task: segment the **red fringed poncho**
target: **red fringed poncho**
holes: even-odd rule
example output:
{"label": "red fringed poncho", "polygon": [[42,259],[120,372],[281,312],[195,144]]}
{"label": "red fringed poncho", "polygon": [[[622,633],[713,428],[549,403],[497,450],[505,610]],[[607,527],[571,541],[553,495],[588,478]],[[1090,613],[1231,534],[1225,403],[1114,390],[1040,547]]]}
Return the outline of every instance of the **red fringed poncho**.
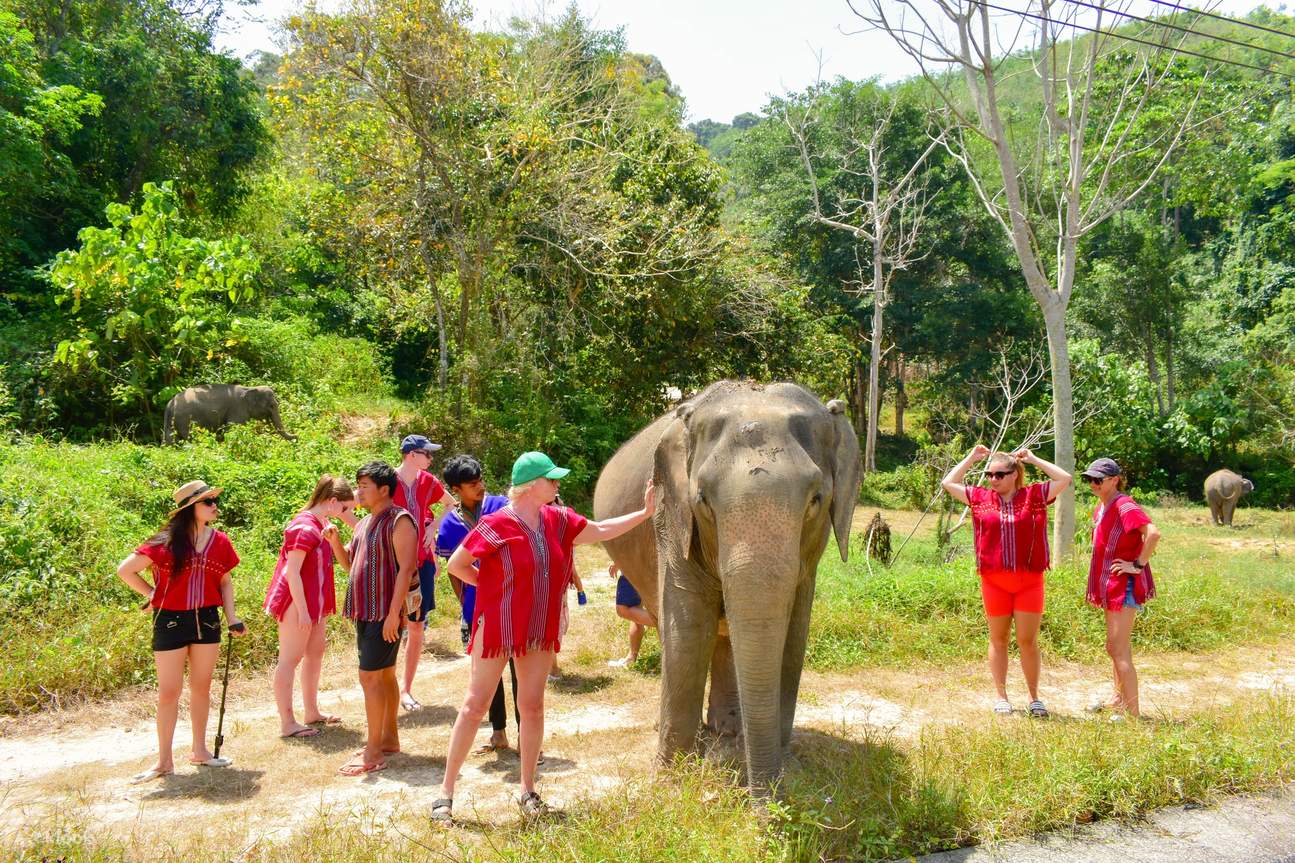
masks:
{"label": "red fringed poncho", "polygon": [[532,650],[559,652],[560,648],[559,624],[562,602],[572,570],[574,538],[584,529],[588,519],[568,508],[542,506],[540,533],[526,525],[510,506],[481,519],[462,544],[480,563],[469,654],[473,654],[477,638],[483,638],[481,656],[521,656]]}

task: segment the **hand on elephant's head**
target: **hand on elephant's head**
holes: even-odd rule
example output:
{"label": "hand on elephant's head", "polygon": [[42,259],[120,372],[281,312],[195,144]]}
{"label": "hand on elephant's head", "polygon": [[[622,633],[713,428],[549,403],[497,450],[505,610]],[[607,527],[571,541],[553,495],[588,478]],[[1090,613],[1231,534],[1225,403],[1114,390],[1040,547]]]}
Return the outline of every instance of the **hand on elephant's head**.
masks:
{"label": "hand on elephant's head", "polygon": [[644,499],[644,510],[649,518],[654,514],[656,506],[656,490],[653,479],[649,478],[645,486]]}

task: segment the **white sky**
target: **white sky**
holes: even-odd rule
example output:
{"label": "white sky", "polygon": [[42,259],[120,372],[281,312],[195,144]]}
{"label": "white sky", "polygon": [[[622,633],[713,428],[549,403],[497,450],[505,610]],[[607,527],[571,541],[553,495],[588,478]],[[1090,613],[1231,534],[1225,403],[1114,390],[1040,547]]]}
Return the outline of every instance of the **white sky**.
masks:
{"label": "white sky", "polygon": [[[758,111],[772,93],[803,89],[814,81],[819,72],[818,54],[822,55],[824,80],[842,76],[858,79],[879,75],[887,79],[903,78],[917,69],[884,33],[860,32],[863,23],[854,17],[844,0],[576,0],[576,4],[599,30],[624,27],[629,50],[657,56],[686,99],[690,121],[708,118],[726,122],[743,111]],[[219,48],[242,57],[255,50],[278,51],[273,34],[274,24],[300,6],[300,0],[263,0],[248,10],[231,6],[216,41]],[[512,15],[531,15],[544,7],[539,0],[472,0],[476,26],[486,29],[501,26]],[[1236,17],[1261,4],[1255,0],[1221,0],[1216,5],[1193,1],[1189,5]],[[1133,14],[1150,15],[1163,10],[1150,0],[1138,0],[1129,10]],[[1028,0],[996,0],[998,6],[1028,9]],[[566,8],[563,2],[546,5],[551,18]],[[337,0],[318,0],[321,10],[337,5]]]}

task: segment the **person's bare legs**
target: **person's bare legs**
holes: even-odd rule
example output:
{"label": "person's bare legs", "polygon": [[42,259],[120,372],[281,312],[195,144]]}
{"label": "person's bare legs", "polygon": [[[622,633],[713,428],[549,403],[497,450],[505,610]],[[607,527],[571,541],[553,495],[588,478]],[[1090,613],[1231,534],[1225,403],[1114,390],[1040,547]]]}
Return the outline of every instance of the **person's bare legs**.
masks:
{"label": "person's bare legs", "polygon": [[1006,679],[1009,654],[1009,643],[1013,618],[1009,615],[987,617],[989,633],[988,664],[991,677],[999,699],[1007,701]]}
{"label": "person's bare legs", "polygon": [[1107,630],[1106,649],[1113,663],[1114,672],[1120,696],[1119,708],[1128,714],[1135,717],[1139,716],[1138,678],[1132,661],[1131,644],[1131,633],[1136,617],[1136,610],[1126,606],[1114,611],[1108,609],[1105,613]]}
{"label": "person's bare legs", "polygon": [[308,723],[341,721],[339,717],[323,713],[318,707],[318,689],[321,676],[323,659],[326,648],[326,619],[321,619],[312,625],[301,664],[301,679],[304,721]]}
{"label": "person's bare legs", "polygon": [[499,656],[486,659],[481,656],[482,638],[478,637],[473,645],[468,688],[452,730],[446,757],[446,767],[442,787],[441,797],[452,799],[457,778],[470,749],[508,661],[506,656]]}
{"label": "person's bare legs", "polygon": [[178,708],[184,680],[184,671],[188,653],[187,647],[173,650],[154,652],[158,683],[158,704],[156,722],[158,745],[158,760],[152,769],[158,773],[167,774],[174,772],[173,749],[173,737],[178,718]]}
{"label": "person's bare legs", "polygon": [[382,714],[382,723],[380,739],[380,750],[386,754],[400,753],[400,747],[397,721],[399,709],[400,692],[394,665],[381,671]]}
{"label": "person's bare legs", "polygon": [[393,668],[374,670],[359,670],[359,681],[363,691],[366,719],[366,737],[364,749],[361,754],[365,766],[377,765],[383,761],[382,742],[386,719],[386,704],[388,697],[384,676],[387,672],[395,673]]}
{"label": "person's bare legs", "polygon": [[1041,666],[1041,651],[1038,644],[1038,636],[1041,624],[1042,613],[1015,611],[1014,615],[1016,640],[1020,656],[1020,663],[1031,701],[1038,701],[1038,684]]}
{"label": "person's bare legs", "polygon": [[412,691],[412,687],[420,659],[425,639],[425,622],[411,622],[406,623],[408,632],[404,660],[402,684],[397,694],[397,703],[400,704],[400,696],[404,696],[416,703]]}
{"label": "person's bare legs", "polygon": [[521,766],[521,790],[523,795],[534,790],[535,773],[544,735],[544,694],[547,670],[553,665],[554,653],[547,651],[534,651],[514,660],[518,676],[517,706],[520,714],[518,735]]}
{"label": "person's bare legs", "polygon": [[617,615],[631,622],[628,638],[629,642],[629,653],[623,658],[607,662],[610,667],[624,667],[634,663],[637,659],[647,627],[656,625],[655,619],[641,606],[631,606],[617,605],[616,610]]}
{"label": "person's bare legs", "polygon": [[[278,623],[279,656],[273,679],[273,686],[280,724],[280,736],[287,736],[308,730],[309,726],[296,722],[293,701],[293,688],[296,671],[306,652],[313,628],[303,629],[297,622],[295,607],[290,604],[284,614],[284,619]],[[306,675],[303,669],[303,699],[306,691]]]}
{"label": "person's bare legs", "polygon": [[212,753],[206,748],[205,735],[210,705],[211,685],[213,674],[220,653],[221,643],[213,644],[189,644],[188,649],[189,671],[189,693],[192,742],[191,761],[195,763],[206,761],[212,758]]}

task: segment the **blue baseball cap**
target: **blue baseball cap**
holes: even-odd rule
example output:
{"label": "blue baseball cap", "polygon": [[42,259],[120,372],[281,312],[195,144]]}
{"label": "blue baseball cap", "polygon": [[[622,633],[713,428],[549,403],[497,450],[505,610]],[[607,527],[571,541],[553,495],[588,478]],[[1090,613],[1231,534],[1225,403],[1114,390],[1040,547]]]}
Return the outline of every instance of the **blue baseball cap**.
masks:
{"label": "blue baseball cap", "polygon": [[429,455],[437,450],[442,449],[441,445],[433,443],[425,436],[416,434],[412,434],[407,436],[403,439],[400,447],[400,451],[402,455],[414,452],[422,452]]}

